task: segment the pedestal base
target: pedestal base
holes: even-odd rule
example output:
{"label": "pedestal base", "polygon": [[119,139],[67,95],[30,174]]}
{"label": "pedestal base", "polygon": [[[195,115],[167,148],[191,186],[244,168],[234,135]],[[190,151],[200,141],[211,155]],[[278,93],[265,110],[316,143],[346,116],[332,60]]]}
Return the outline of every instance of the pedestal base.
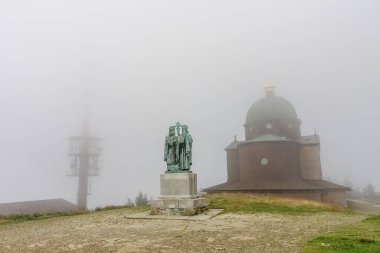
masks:
{"label": "pedestal base", "polygon": [[197,174],[189,173],[166,173],[160,175],[160,198],[197,198]]}
{"label": "pedestal base", "polygon": [[161,174],[160,179],[160,190],[161,196],[157,200],[153,200],[151,204],[152,212],[154,214],[171,214],[194,215],[203,211],[206,205],[205,199],[201,198],[197,195],[197,175],[193,173],[167,173],[165,174]]}
{"label": "pedestal base", "polygon": [[176,209],[197,209],[205,207],[205,199],[201,198],[198,198],[194,199],[163,199],[153,200],[151,204],[152,209],[165,209],[169,208]]}

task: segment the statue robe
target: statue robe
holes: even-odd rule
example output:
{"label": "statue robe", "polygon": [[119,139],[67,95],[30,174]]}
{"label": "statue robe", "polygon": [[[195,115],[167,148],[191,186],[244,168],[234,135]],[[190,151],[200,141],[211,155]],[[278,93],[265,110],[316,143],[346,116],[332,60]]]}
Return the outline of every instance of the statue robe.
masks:
{"label": "statue robe", "polygon": [[175,166],[177,164],[177,160],[178,160],[176,156],[177,150],[177,146],[176,137],[174,136],[167,136],[165,140],[164,159],[165,162],[166,160],[168,170],[172,170]]}
{"label": "statue robe", "polygon": [[190,134],[188,133],[184,133],[183,138],[183,142],[180,146],[180,169],[182,170],[189,171],[191,167],[192,163],[192,144],[193,140]]}

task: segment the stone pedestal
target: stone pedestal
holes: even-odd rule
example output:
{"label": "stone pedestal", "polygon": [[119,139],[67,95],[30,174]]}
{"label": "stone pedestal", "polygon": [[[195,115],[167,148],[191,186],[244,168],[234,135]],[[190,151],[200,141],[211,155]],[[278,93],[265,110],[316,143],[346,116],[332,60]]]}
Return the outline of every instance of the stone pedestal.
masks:
{"label": "stone pedestal", "polygon": [[156,200],[152,201],[151,205],[152,213],[163,214],[174,214],[193,215],[197,213],[202,211],[206,205],[205,200],[197,195],[197,174],[191,173],[168,173],[160,175],[160,197]]}

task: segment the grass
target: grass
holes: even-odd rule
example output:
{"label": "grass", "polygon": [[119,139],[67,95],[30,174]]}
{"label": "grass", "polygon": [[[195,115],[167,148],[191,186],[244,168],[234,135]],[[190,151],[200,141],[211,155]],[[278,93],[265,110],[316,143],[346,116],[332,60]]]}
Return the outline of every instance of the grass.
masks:
{"label": "grass", "polygon": [[[213,194],[204,196],[207,200],[209,209],[215,208],[224,209],[224,213],[245,213],[249,214],[256,213],[273,213],[296,214],[310,214],[322,212],[340,212],[346,214],[355,214],[348,209],[323,203],[305,200],[297,199],[282,198],[278,197],[248,194],[238,194],[226,193],[224,194]],[[358,225],[341,227],[334,230],[328,233],[309,240],[304,246],[302,252],[307,253],[380,253],[380,216],[369,216]]]}
{"label": "grass", "polygon": [[309,253],[375,253],[380,252],[380,216],[370,216],[362,221],[358,226],[348,226],[339,228],[329,234],[317,237],[307,242],[302,252]]}
{"label": "grass", "polygon": [[99,212],[112,210],[116,210],[123,209],[135,211],[145,211],[150,209],[150,205],[146,204],[148,205],[134,206],[125,205],[121,206],[116,206],[114,205],[102,207],[95,207],[97,208],[93,211],[95,212]]}
{"label": "grass", "polygon": [[36,213],[37,214],[26,215],[14,214],[7,216],[0,216],[0,225],[1,225],[18,222],[28,221],[46,219],[55,217],[68,216],[80,215],[88,212],[84,211],[75,211],[73,212],[60,212],[44,214],[40,214]]}
{"label": "grass", "polygon": [[324,203],[300,199],[282,198],[281,197],[257,195],[244,193],[239,194],[233,193],[224,193],[220,194],[216,194],[206,195],[205,197],[208,203],[208,209],[224,209],[223,213],[244,213],[248,214],[257,213],[275,213],[298,214],[306,214],[324,212],[350,212],[348,209]]}
{"label": "grass", "polygon": [[378,216],[371,216],[363,220],[364,223],[375,224],[373,225],[377,224],[380,225],[380,215],[376,215]]}
{"label": "grass", "polygon": [[96,207],[94,211],[97,212],[101,211],[114,210],[126,208],[131,208],[134,206],[129,206],[125,205],[121,206],[111,205],[110,206],[100,207]]}
{"label": "grass", "polygon": [[0,216],[0,226],[3,225],[11,223],[37,220],[66,216],[72,216],[84,214],[114,210],[125,209],[137,211],[149,210],[149,206],[147,205],[143,205],[145,206],[114,206],[98,207],[93,211],[83,211],[63,212],[59,212],[44,214],[37,214],[39,213],[28,215],[24,215],[14,214],[7,216]]}

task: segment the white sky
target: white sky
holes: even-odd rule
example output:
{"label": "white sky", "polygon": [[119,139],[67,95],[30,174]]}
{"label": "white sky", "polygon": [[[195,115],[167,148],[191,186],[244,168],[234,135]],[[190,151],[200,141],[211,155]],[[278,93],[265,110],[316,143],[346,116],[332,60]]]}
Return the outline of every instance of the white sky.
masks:
{"label": "white sky", "polygon": [[35,1],[0,0],[0,193],[0,202],[53,198],[63,198],[76,202],[77,179],[66,177],[69,164],[67,136],[80,134],[84,97],[89,97],[91,106],[91,129],[93,134],[103,138],[104,153],[101,158],[102,167],[101,176],[93,180],[93,190],[89,200],[90,207],[111,204],[122,204],[142,190],[150,196],[157,196],[159,192],[159,174],[166,170],[163,160],[163,145],[168,126],[180,121],[187,124],[194,139],[194,170],[198,175],[200,188],[224,182],[226,178],[226,162],[224,147],[232,141],[235,133],[243,140],[245,115],[252,103],[264,96],[263,88],[267,82],[275,83],[277,94],[288,99],[295,106],[302,123],[302,134],[312,134],[316,128],[321,138],[323,174],[340,182],[347,178],[360,187],[370,182],[380,191],[379,143],[380,103],[378,98],[380,93],[380,2],[375,0],[265,1],[156,1],[77,1]]}

